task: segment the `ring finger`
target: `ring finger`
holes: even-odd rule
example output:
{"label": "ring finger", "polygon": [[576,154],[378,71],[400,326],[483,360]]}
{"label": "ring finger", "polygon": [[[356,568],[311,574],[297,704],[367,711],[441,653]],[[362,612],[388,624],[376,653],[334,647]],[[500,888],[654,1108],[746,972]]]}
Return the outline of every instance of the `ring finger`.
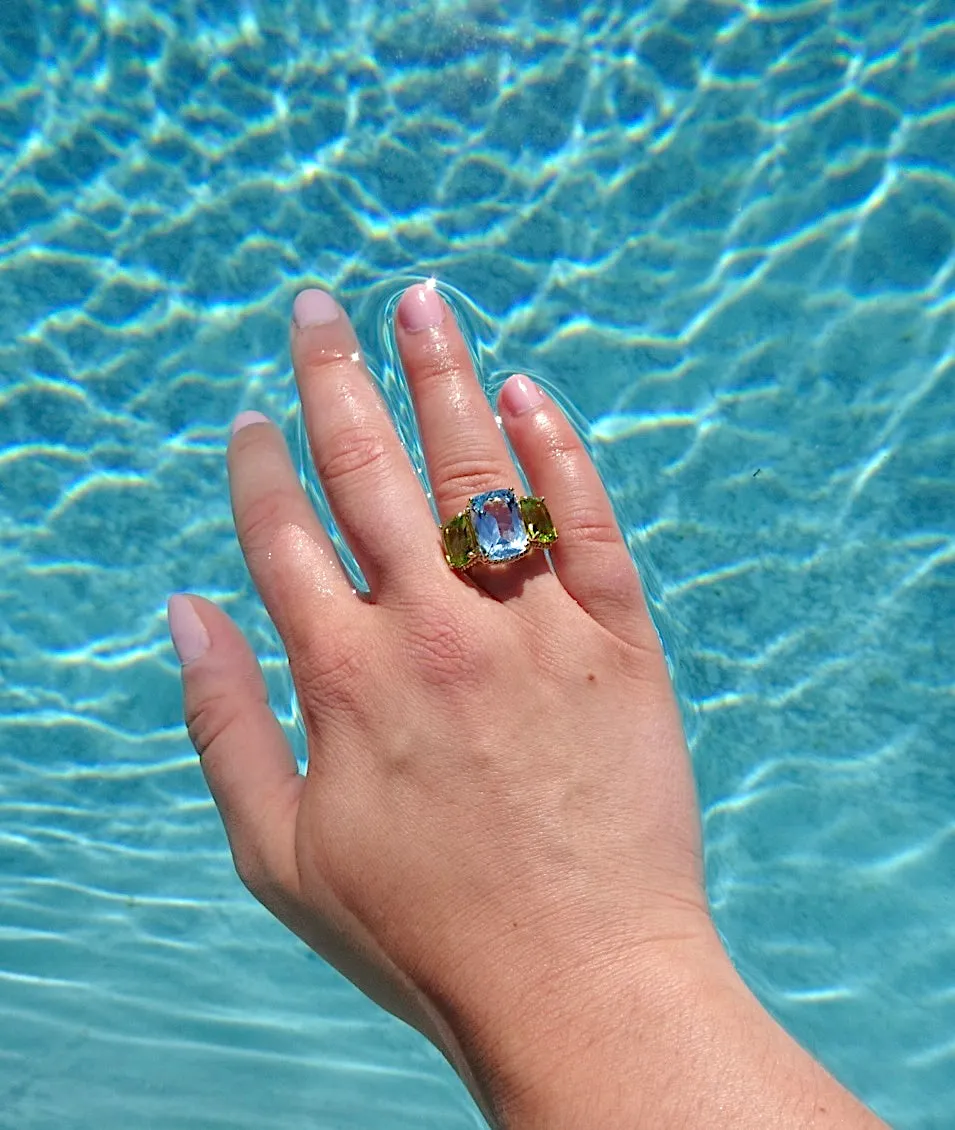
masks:
{"label": "ring finger", "polygon": [[[407,290],[397,306],[396,332],[398,347],[414,401],[432,490],[442,523],[463,510],[471,497],[496,488],[514,488],[519,493],[520,479],[490,405],[476,376],[469,352],[451,312],[432,283],[416,284]],[[472,568],[470,574],[488,591],[501,599],[521,590],[529,581],[551,577],[545,559],[537,553],[501,569],[490,566]]]}

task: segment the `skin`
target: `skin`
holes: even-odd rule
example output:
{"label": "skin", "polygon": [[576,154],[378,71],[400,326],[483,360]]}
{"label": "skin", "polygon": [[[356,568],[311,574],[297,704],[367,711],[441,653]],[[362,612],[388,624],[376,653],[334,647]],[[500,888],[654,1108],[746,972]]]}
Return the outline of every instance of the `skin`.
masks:
{"label": "skin", "polygon": [[[292,356],[313,456],[333,510],[371,588],[368,599],[355,593],[305,495],[278,429],[268,422],[248,422],[233,435],[227,459],[236,527],[252,577],[287,649],[308,735],[308,773],[302,777],[268,702],[257,660],[236,626],[210,602],[191,595],[176,615],[197,617],[183,667],[185,717],[243,882],[269,910],[380,1005],[416,1027],[445,1053],[494,1127],[506,1128],[871,1128],[883,1126],[768,1017],[733,970],[711,924],[702,884],[699,819],[692,775],[668,672],[637,576],[599,477],[572,427],[549,398],[518,414],[506,392],[498,410],[534,493],[545,496],[560,534],[549,561],[541,552],[507,566],[454,574],[446,564],[430,508],[366,368],[348,318],[340,308],[333,322],[291,331]],[[434,327],[411,333],[400,318],[423,294],[415,287],[403,297],[395,330],[421,429],[436,505],[443,521],[480,491],[521,483],[449,309]]]}

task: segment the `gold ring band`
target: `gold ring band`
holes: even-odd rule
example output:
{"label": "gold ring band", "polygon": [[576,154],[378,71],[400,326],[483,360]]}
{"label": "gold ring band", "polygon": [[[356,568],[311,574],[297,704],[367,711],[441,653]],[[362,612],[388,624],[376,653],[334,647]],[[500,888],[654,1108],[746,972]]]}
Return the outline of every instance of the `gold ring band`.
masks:
{"label": "gold ring band", "polygon": [[453,570],[463,571],[480,562],[494,564],[505,563],[522,558],[537,548],[547,548],[557,540],[558,534],[543,498],[532,496],[518,497],[513,489],[499,488],[472,497],[464,510],[443,524],[441,528],[446,561]]}

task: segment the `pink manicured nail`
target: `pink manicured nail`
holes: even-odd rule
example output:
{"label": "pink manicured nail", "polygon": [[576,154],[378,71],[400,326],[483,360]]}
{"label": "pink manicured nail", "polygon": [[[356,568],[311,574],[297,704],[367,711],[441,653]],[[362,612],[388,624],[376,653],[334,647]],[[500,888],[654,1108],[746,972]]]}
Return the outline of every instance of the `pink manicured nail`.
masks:
{"label": "pink manicured nail", "polygon": [[544,401],[544,397],[536,385],[527,376],[516,374],[508,378],[501,390],[501,399],[508,412],[514,416],[518,416],[538,408]]}
{"label": "pink manicured nail", "polygon": [[262,413],[254,410],[247,410],[238,414],[234,420],[232,426],[232,434],[233,436],[244,427],[253,424],[265,422],[269,422],[268,417]]}
{"label": "pink manicured nail", "polygon": [[293,305],[293,320],[296,326],[301,329],[333,322],[339,317],[340,309],[331,295],[324,291],[317,289],[307,289],[298,294]]}
{"label": "pink manicured nail", "polygon": [[210,640],[207,630],[187,597],[176,593],[168,600],[167,617],[171,638],[181,665],[185,666],[197,659],[209,648]]}
{"label": "pink manicured nail", "polygon": [[427,284],[418,284],[409,288],[400,300],[397,310],[402,325],[408,332],[418,332],[438,326],[443,320],[445,315],[445,305],[434,287]]}

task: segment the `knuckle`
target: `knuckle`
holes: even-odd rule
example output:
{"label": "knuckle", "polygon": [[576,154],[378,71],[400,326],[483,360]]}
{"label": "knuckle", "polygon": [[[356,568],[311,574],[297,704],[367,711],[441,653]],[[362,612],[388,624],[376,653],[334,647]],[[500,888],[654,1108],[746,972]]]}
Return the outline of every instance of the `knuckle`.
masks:
{"label": "knuckle", "polygon": [[253,897],[280,919],[284,920],[283,912],[292,904],[297,883],[294,860],[290,863],[284,859],[281,853],[276,852],[274,842],[250,826],[228,832],[233,866],[239,879]]}
{"label": "knuckle", "polygon": [[570,517],[563,520],[559,528],[560,538],[565,544],[582,545],[586,544],[603,546],[612,545],[622,545],[622,537],[614,518],[602,507],[581,503],[571,507]]}
{"label": "knuckle", "polygon": [[387,461],[388,447],[384,437],[377,429],[364,425],[356,425],[339,430],[318,454],[317,466],[321,479],[327,484],[357,475],[369,476],[383,473]]}
{"label": "knuckle", "polygon": [[296,346],[297,367],[302,380],[327,382],[341,378],[349,379],[355,373],[356,363],[354,352],[330,344],[322,333],[299,336]]}
{"label": "knuckle", "polygon": [[430,394],[432,385],[444,397],[449,387],[460,385],[468,376],[465,365],[456,351],[448,348],[447,339],[442,337],[434,338],[429,337],[421,343],[420,352],[416,354],[415,381],[418,386]]}
{"label": "knuckle", "polygon": [[638,573],[624,548],[617,552],[598,542],[597,538],[586,536],[575,551],[583,556],[581,562],[581,572],[587,575],[588,600],[619,611],[630,619],[641,614],[645,609],[642,585]]}
{"label": "knuckle", "polygon": [[264,906],[280,918],[282,908],[288,905],[290,890],[288,878],[276,869],[267,845],[253,838],[243,836],[240,843],[230,843],[233,865],[239,879],[249,892]]}
{"label": "knuckle", "polygon": [[425,683],[446,689],[474,687],[479,674],[487,672],[492,661],[490,647],[483,634],[465,620],[437,609],[421,609],[406,624],[404,642],[407,658],[412,668]]}
{"label": "knuckle", "polygon": [[186,724],[189,737],[200,759],[215,746],[227,744],[229,732],[237,722],[238,714],[234,697],[224,691],[214,691],[204,695],[194,702],[188,702],[186,712]]}
{"label": "knuckle", "polygon": [[240,846],[232,844],[232,852],[233,864],[238,877],[243,884],[259,901],[263,901],[261,893],[265,888],[267,881],[266,870],[259,854],[247,845]]}
{"label": "knuckle", "polygon": [[364,696],[364,678],[369,665],[359,646],[346,637],[340,637],[333,641],[325,641],[290,661],[294,681],[304,717],[312,721],[331,711],[355,712]]}
{"label": "knuckle", "polygon": [[619,660],[621,669],[643,683],[647,681],[668,694],[672,681],[662,640],[654,623],[642,602],[641,595],[641,603],[636,609],[632,608],[624,610],[630,614],[632,627],[627,639],[621,639],[615,653]]}
{"label": "knuckle", "polygon": [[274,487],[265,489],[246,502],[238,518],[238,526],[241,540],[244,546],[254,551],[266,548],[270,543],[275,531],[283,524],[290,509],[291,500],[284,490]]}
{"label": "knuckle", "polygon": [[557,417],[551,419],[543,437],[549,459],[563,467],[570,463],[575,471],[589,459],[577,434],[572,429],[569,423]]}
{"label": "knuckle", "polygon": [[[479,455],[472,456],[466,453],[456,453],[454,457],[435,467],[434,478],[436,487],[444,497],[455,505],[485,491],[508,485],[517,485],[506,481],[509,472],[493,467],[486,458],[482,459]],[[511,479],[516,479],[514,473],[510,472]]]}

